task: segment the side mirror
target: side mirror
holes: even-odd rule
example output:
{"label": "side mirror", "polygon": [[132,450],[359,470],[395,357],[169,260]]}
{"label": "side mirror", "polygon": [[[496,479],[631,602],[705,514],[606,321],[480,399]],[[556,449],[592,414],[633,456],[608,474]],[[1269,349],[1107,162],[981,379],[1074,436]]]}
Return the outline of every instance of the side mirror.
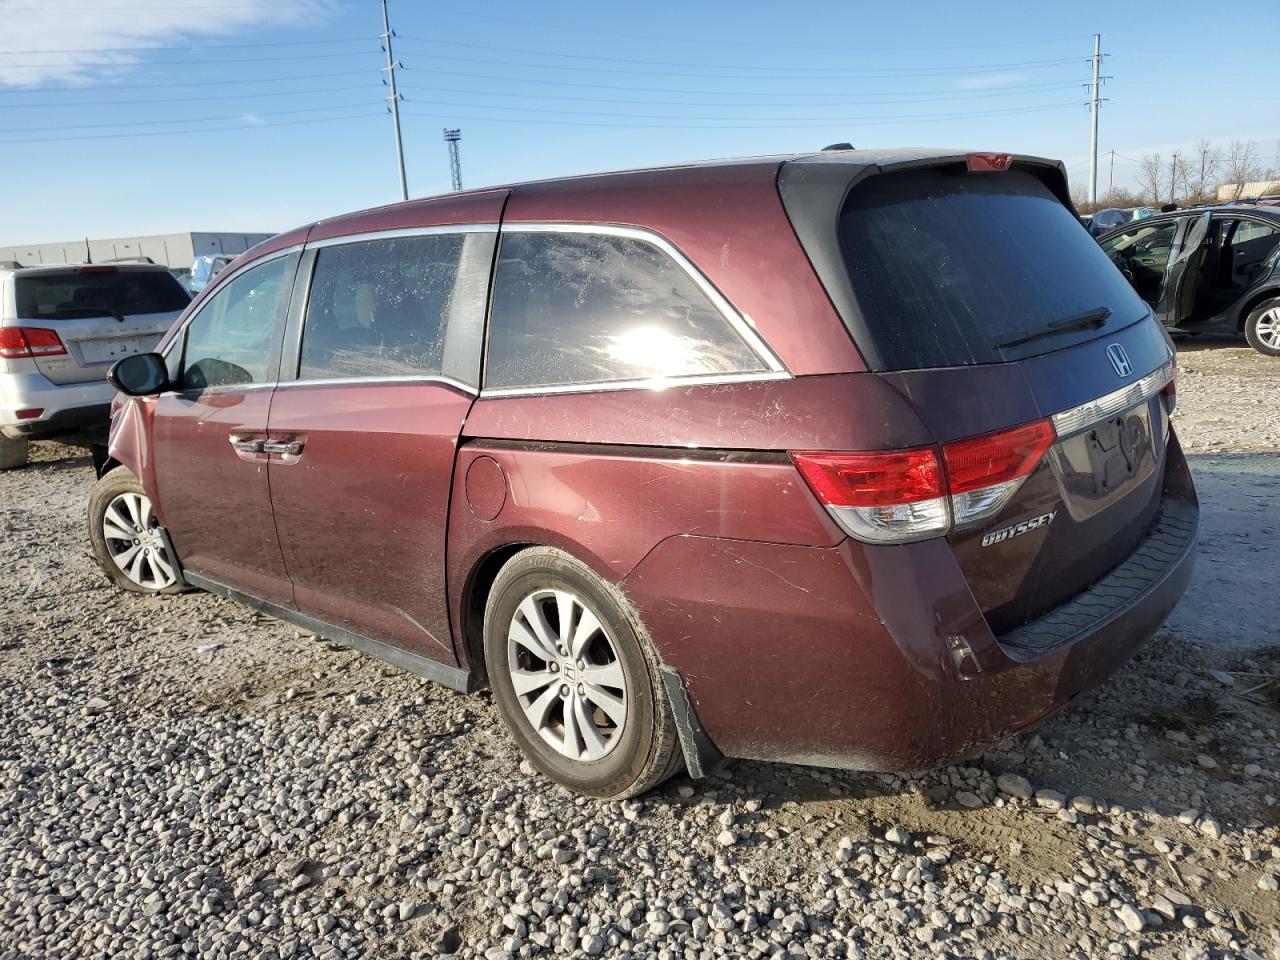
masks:
{"label": "side mirror", "polygon": [[130,356],[117,361],[110,369],[107,375],[108,381],[120,392],[130,396],[150,396],[160,393],[168,384],[168,370],[163,357],[155,353],[147,353]]}

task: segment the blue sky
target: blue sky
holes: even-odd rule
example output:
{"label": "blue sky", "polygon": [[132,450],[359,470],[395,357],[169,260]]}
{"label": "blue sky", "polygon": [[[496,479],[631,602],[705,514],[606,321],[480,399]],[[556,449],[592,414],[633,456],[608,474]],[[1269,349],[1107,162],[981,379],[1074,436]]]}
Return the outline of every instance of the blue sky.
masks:
{"label": "blue sky", "polygon": [[[1026,152],[1062,158],[1080,180],[1087,169],[1089,126],[1086,91],[1093,32],[1102,32],[1106,76],[1099,149],[1117,151],[1116,185],[1131,183],[1140,156],[1209,140],[1253,139],[1269,164],[1280,165],[1280,60],[1274,54],[1280,11],[1275,0],[1239,0],[1222,16],[1200,3],[1132,4],[761,2],[531,3],[391,0],[411,196],[446,192],[450,183],[442,126],[461,127],[463,175],[467,188],[582,171],[737,155],[805,150],[842,140],[861,146],[943,145]],[[0,0],[0,149],[6,175],[0,209],[0,244],[188,230],[282,230],[316,218],[399,199],[391,126],[382,98],[381,11],[375,0]]]}

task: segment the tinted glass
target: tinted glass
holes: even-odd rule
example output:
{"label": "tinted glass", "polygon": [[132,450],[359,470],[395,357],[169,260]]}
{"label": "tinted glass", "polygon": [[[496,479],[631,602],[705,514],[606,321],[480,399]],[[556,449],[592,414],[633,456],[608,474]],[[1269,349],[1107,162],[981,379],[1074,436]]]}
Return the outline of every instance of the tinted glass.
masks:
{"label": "tinted glass", "polygon": [[187,327],[181,388],[188,389],[269,382],[273,379],[279,348],[279,337],[297,256],[284,256],[245,271],[215,291]]}
{"label": "tinted glass", "polygon": [[659,248],[631,238],[603,235],[540,233],[504,233],[497,270],[486,364],[486,387],[526,387],[760,371],[766,368],[692,279]]}
{"label": "tinted glass", "polygon": [[112,272],[74,272],[18,276],[15,290],[19,318],[43,320],[73,319],[96,316],[152,314],[183,311],[191,299],[189,295],[168,271],[121,270]]}
{"label": "tinted glass", "polygon": [[840,218],[840,246],[867,332],[887,369],[926,368],[1007,361],[1059,349],[1138,321],[1148,309],[1072,214],[1038,178],[1023,172],[964,174],[930,169],[873,177],[852,191]]}
{"label": "tinted glass", "polygon": [[301,348],[299,379],[371,376],[397,376],[441,373],[447,324],[464,238],[461,234],[378,240],[324,248],[317,253]]}
{"label": "tinted glass", "polygon": [[1275,239],[1280,230],[1276,227],[1252,220],[1242,220],[1237,225],[1231,237],[1231,246],[1239,246],[1257,240],[1266,238]]}

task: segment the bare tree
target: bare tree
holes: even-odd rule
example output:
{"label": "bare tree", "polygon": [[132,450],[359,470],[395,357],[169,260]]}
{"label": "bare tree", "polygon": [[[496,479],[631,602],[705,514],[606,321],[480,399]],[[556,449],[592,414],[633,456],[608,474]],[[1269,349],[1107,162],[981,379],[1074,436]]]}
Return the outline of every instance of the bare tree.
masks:
{"label": "bare tree", "polygon": [[1191,199],[1201,201],[1209,198],[1209,194],[1214,181],[1214,177],[1222,161],[1222,151],[1208,140],[1202,139],[1195,144],[1193,157],[1189,163],[1188,184]]}
{"label": "bare tree", "polygon": [[1247,141],[1233,140],[1227,149],[1224,171],[1225,180],[1222,185],[1231,188],[1231,199],[1240,199],[1244,193],[1245,186],[1248,182],[1261,179],[1265,169],[1259,158],[1256,141]]}
{"label": "bare tree", "polygon": [[1169,201],[1177,201],[1180,189],[1184,194],[1187,190],[1188,172],[1188,166],[1186,161],[1179,150],[1175,150],[1172,155],[1166,173],[1169,185]]}
{"label": "bare tree", "polygon": [[1158,205],[1160,201],[1160,189],[1163,177],[1163,158],[1159,153],[1144,155],[1139,164],[1138,183],[1142,197],[1152,205]]}

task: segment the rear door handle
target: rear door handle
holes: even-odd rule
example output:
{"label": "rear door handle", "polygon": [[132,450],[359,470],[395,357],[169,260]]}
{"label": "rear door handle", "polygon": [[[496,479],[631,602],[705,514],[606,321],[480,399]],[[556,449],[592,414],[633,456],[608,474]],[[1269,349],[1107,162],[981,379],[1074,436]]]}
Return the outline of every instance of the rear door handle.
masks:
{"label": "rear door handle", "polygon": [[234,450],[241,453],[260,453],[264,452],[266,444],[264,440],[245,440],[237,439],[234,435],[228,438]]}
{"label": "rear door handle", "polygon": [[269,441],[261,444],[260,450],[265,453],[272,453],[286,455],[296,456],[300,455],[304,447],[304,443],[300,441],[284,442],[277,442]]}

